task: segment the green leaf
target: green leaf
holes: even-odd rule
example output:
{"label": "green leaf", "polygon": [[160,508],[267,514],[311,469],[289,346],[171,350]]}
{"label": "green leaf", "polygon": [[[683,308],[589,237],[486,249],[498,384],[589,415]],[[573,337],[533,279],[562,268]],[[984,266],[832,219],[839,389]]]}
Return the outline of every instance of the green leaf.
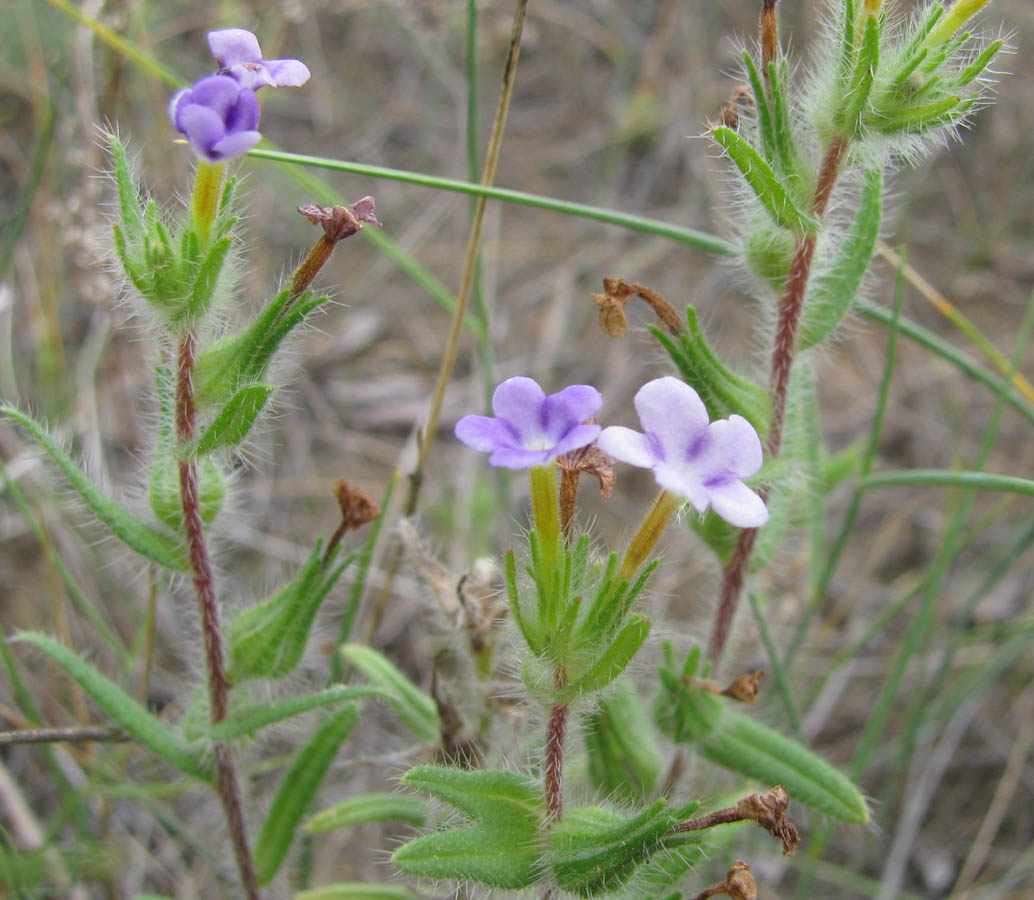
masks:
{"label": "green leaf", "polygon": [[846,130],[846,136],[855,136],[859,134],[862,126],[863,116],[868,103],[879,58],[880,28],[879,16],[869,15],[867,17],[856,64],[845,94],[845,104],[838,110],[837,123]]}
{"label": "green leaf", "polygon": [[801,350],[816,346],[832,333],[849,311],[870,263],[874,252],[882,217],[883,176],[880,169],[866,171],[861,200],[852,228],[841,245],[829,268],[819,272],[809,285],[798,336],[798,346]]}
{"label": "green leaf", "polygon": [[199,438],[192,452],[197,455],[204,455],[220,447],[238,445],[244,441],[251,429],[257,417],[274,390],[273,385],[263,384],[253,384],[243,388],[233,395],[210,425]]}
{"label": "green leaf", "polygon": [[421,900],[421,898],[402,885],[372,884],[357,882],[343,882],[296,893],[291,900]]}
{"label": "green leaf", "polygon": [[864,798],[852,782],[838,770],[806,747],[770,728],[734,710],[727,708],[722,712],[720,725],[697,744],[698,751],[709,761],[767,785],[782,784],[789,792],[792,799],[804,803],[847,823],[864,825],[869,819],[868,809]]}
{"label": "green leaf", "polygon": [[224,237],[213,242],[204,259],[198,267],[194,278],[189,301],[182,310],[182,314],[194,321],[200,320],[211,307],[216,286],[232,242],[231,237]]}
{"label": "green leaf", "polygon": [[999,39],[989,44],[982,53],[953,80],[952,86],[958,89],[966,87],[981,74],[1004,46],[1004,41]]}
{"label": "green leaf", "polygon": [[660,799],[638,815],[627,819],[600,807],[584,807],[568,811],[562,820],[553,825],[548,836],[548,864],[559,888],[584,897],[592,897],[611,892],[622,886],[640,868],[648,863],[655,854],[670,847],[697,842],[695,837],[683,834],[673,834],[672,830],[696,805],[674,810],[666,809],[666,800]]}
{"label": "green leaf", "polygon": [[662,688],[655,701],[654,720],[660,730],[676,743],[687,743],[700,740],[713,731],[719,724],[725,711],[721,698],[692,683],[691,679],[697,676],[700,657],[700,648],[695,646],[688,651],[685,664],[680,669],[677,665],[672,646],[666,641],[663,652],[663,660],[657,672]]}
{"label": "green leaf", "polygon": [[232,682],[239,682],[251,678],[281,678],[291,673],[301,660],[317,613],[323,601],[354,557],[350,556],[339,566],[332,568],[336,554],[326,561],[321,558],[322,541],[320,539],[307,561],[287,586],[269,600],[243,611],[231,622],[228,632],[229,656],[228,676]]}
{"label": "green leaf", "polygon": [[178,571],[185,571],[189,567],[182,541],[178,538],[159,531],[128,513],[103,493],[83,471],[61,448],[40,424],[14,407],[7,405],[0,407],[0,411],[20,424],[48,454],[95,515],[114,535],[136,553],[161,566]]}
{"label": "green leaf", "polygon": [[357,707],[352,703],[322,722],[309,741],[294,758],[279,787],[259,833],[255,846],[255,866],[259,883],[265,884],[272,880],[279,870],[289,850],[302,817],[314,798],[320,783],[338,751],[340,745],[351,731],[358,717]]}
{"label": "green leaf", "polygon": [[264,727],[316,708],[369,696],[388,697],[393,695],[378,688],[369,686],[335,686],[313,694],[293,698],[274,704],[256,704],[236,710],[226,719],[207,730],[213,740],[225,741],[252,734]]}
{"label": "green leaf", "polygon": [[569,699],[594,693],[602,689],[620,676],[639,650],[649,633],[652,623],[644,617],[638,616],[629,621],[621,630],[610,645],[598,658],[595,664],[575,682],[563,690],[557,692],[558,700]]}
{"label": "green leaf", "polygon": [[777,158],[775,129],[767,95],[753,59],[749,51],[744,48],[742,55],[745,70],[749,80],[755,104],[758,130],[764,156],[774,163]]}
{"label": "green leaf", "polygon": [[455,807],[472,819],[474,824],[437,831],[404,844],[392,856],[393,863],[405,873],[416,877],[468,880],[494,887],[519,890],[539,881],[541,872],[537,839],[544,812],[541,788],[529,779],[509,772],[487,770],[471,771],[420,765],[406,773],[402,780],[404,784],[427,793]]}
{"label": "green leaf", "polygon": [[687,330],[675,339],[652,327],[648,329],[668,353],[684,381],[697,391],[713,419],[726,418],[733,413],[744,416],[762,436],[767,430],[770,414],[770,404],[766,390],[725,365],[711,347],[699,323],[695,309],[691,304],[686,311]]}
{"label": "green leaf", "polygon": [[349,798],[313,816],[303,827],[306,832],[317,834],[374,821],[396,821],[415,826],[423,826],[428,815],[427,805],[419,799],[402,794],[385,792],[365,794]]}
{"label": "green leaf", "polygon": [[124,145],[117,135],[109,133],[107,137],[113,168],[113,175],[115,180],[122,222],[130,241],[135,241],[142,234],[144,226],[138,190],[130,169]]}
{"label": "green leaf", "polygon": [[135,699],[73,651],[46,635],[35,632],[20,632],[15,639],[30,644],[44,652],[67,672],[122,729],[173,767],[186,774],[204,781],[211,781],[210,763],[185,744]]}
{"label": "green leaf", "polygon": [[589,778],[594,788],[603,796],[611,796],[623,801],[640,803],[652,795],[660,774],[660,763],[651,738],[651,727],[633,684],[627,681],[619,684],[615,692],[601,701],[598,709],[587,718],[583,727],[588,761]]}
{"label": "green leaf", "polygon": [[749,143],[736,132],[725,126],[719,126],[712,129],[711,135],[721,145],[777,224],[789,230],[799,237],[814,233],[819,225],[814,218],[799,209],[790,194],[768,164]]}
{"label": "green leaf", "polygon": [[917,133],[937,126],[960,116],[972,105],[972,99],[963,102],[960,97],[953,95],[927,105],[910,107],[899,110],[882,111],[866,120],[866,126],[880,132],[889,133],[897,131]]}
{"label": "green leaf", "polygon": [[340,651],[344,659],[362,672],[364,676],[376,685],[385,689],[392,696],[389,701],[402,722],[421,740],[438,744],[441,740],[441,727],[437,706],[434,700],[417,686],[383,655],[372,648],[356,644],[345,644]]}

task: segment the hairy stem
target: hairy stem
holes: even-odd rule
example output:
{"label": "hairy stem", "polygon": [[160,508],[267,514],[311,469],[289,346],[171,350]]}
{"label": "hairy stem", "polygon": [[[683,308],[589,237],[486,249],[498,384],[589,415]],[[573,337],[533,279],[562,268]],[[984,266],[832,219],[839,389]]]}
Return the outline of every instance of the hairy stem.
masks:
{"label": "hairy stem", "polygon": [[[772,408],[772,419],[766,442],[766,455],[771,459],[778,455],[782,443],[790,378],[795,357],[796,333],[814,258],[816,235],[810,234],[799,238],[779,310],[779,315],[772,355],[769,392]],[[744,529],[740,533],[732,559],[724,569],[722,586],[708,647],[708,657],[717,664],[723,654],[742,590],[757,534],[757,529]],[[825,212],[848,146],[845,139],[838,137],[832,141],[820,168],[812,204],[812,214],[820,221]],[[762,497],[767,500],[767,491],[762,491]]]}
{"label": "hairy stem", "polygon": [[[227,718],[229,686],[225,672],[219,611],[211,562],[204,535],[196,459],[190,457],[179,460],[179,472],[184,528],[201,623],[208,685],[211,723],[216,724]],[[228,746],[218,741],[212,746],[216,764],[217,789],[224,811],[242,883],[249,900],[259,900],[260,895],[247,836],[238,782]],[[197,356],[197,345],[195,333],[189,327],[181,338],[178,357],[176,392],[176,423],[179,442],[184,446],[194,439],[196,418],[193,378]]]}
{"label": "hairy stem", "polygon": [[544,771],[546,805],[550,821],[555,822],[561,818],[563,801],[563,768],[564,746],[569,705],[565,703],[555,703],[552,708],[546,735]]}

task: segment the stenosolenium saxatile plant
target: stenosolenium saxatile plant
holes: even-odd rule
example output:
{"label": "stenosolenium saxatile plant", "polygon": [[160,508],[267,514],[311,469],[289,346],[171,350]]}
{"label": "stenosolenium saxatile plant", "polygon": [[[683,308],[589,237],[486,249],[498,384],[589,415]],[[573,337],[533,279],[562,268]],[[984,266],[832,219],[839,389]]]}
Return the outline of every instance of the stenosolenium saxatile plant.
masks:
{"label": "stenosolenium saxatile plant", "polygon": [[[506,589],[524,686],[546,721],[535,762],[519,770],[422,765],[407,771],[402,783],[458,809],[469,822],[445,825],[398,847],[392,863],[405,874],[557,896],[679,900],[675,884],[705,854],[705,831],[715,824],[755,821],[792,852],[798,835],[784,814],[791,799],[847,823],[866,823],[869,809],[857,788],[825,760],[736,708],[756,693],[758,676],[741,676],[724,690],[706,676],[720,657],[746,576],[765,561],[790,515],[798,463],[807,456],[792,427],[798,404],[809,402],[811,373],[798,358],[833,335],[862,285],[882,222],[883,173],[951,135],[984,95],[987,67],[1003,45],[970,36],[966,23],[988,0],[928,4],[906,22],[889,15],[879,0],[831,0],[833,14],[810,69],[802,76],[789,62],[778,39],[774,0],[763,0],[761,47],[743,53],[745,89],[710,133],[739,175],[739,256],[761,299],[775,307],[770,380],[766,389],[725,365],[711,349],[690,307],[685,324],[669,309],[666,333],[652,329],[681,375],[650,380],[634,397],[642,431],[594,422],[604,403],[595,388],[577,384],[548,396],[529,378],[513,378],[498,386],[491,416],[464,416],[455,435],[499,466],[530,471],[532,520],[526,552],[506,554]],[[310,283],[336,243],[375,219],[370,197],[348,207],[299,207],[324,233],[288,284],[241,330],[222,323],[239,272],[236,185],[225,165],[259,141],[257,92],[265,87],[302,85],[309,72],[298,60],[264,60],[255,37],[240,28],[208,35],[219,70],[171,99],[169,118],[198,158],[190,206],[171,217],[142,197],[117,136],[108,137],[120,207],[112,238],[127,281],[161,348],[155,375],[159,425],[148,479],[151,519],[130,511],[106,495],[35,419],[11,406],[3,408],[41,446],[112,534],[155,566],[193,582],[205,652],[205,684],[178,724],[160,720],[78,654],[43,634],[21,635],[60,664],[129,735],[175,769],[217,789],[244,891],[251,900],[278,875],[329,766],[357,720],[359,696],[380,694],[419,740],[439,745],[445,739],[437,704],[373,648],[348,643],[339,655],[368,682],[264,704],[250,688],[295,672],[317,612],[352,558],[339,559],[342,535],[378,513],[361,493],[339,485],[343,524],[275,596],[239,611],[227,627],[206,541],[225,499],[227,456],[245,441],[274,391],[269,368],[286,337],[327,298],[310,293]],[[724,565],[723,587],[706,665],[697,646],[680,661],[669,644],[663,648],[650,721],[626,672],[652,630],[643,595],[656,564],[654,546],[677,512],[688,504],[688,519]],[[623,552],[601,552],[587,533],[575,534],[574,487],[582,470],[611,484],[608,457],[652,470],[661,491]],[[292,759],[257,832],[249,827],[232,750],[232,743],[290,715],[335,705]],[[698,803],[663,781],[652,732],[766,788],[731,807],[697,815]],[[402,792],[353,797],[303,823],[310,835],[371,820],[427,821],[423,803]],[[586,775],[601,802],[572,807],[565,803],[565,759],[575,716],[587,755]],[[748,865],[735,862],[725,882],[706,891],[751,899],[757,892]],[[492,673],[492,642],[479,642],[478,674]],[[362,886],[338,885],[334,896],[362,896]]]}

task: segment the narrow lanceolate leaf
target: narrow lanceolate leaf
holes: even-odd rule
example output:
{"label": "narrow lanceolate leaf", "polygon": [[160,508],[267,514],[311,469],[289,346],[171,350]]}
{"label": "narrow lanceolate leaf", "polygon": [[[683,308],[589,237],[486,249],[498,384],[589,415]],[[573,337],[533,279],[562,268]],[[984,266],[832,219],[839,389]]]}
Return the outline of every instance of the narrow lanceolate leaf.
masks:
{"label": "narrow lanceolate leaf", "polygon": [[365,794],[349,798],[315,815],[303,825],[305,831],[316,834],[376,821],[395,821],[414,826],[423,826],[428,814],[427,804],[417,798],[402,794],[385,792]]}
{"label": "narrow lanceolate leaf", "polygon": [[347,882],[329,885],[295,894],[291,900],[422,900],[409,889],[401,885],[371,884],[359,882]]}
{"label": "narrow lanceolate leaf", "polygon": [[61,448],[40,424],[13,406],[1,406],[0,412],[17,421],[48,454],[95,515],[114,535],[131,549],[158,565],[178,571],[186,570],[188,565],[182,541],[178,538],[159,531],[138,519],[111,500]]}
{"label": "narrow lanceolate leaf", "polygon": [[783,784],[794,801],[801,802],[847,823],[864,825],[869,818],[867,805],[859,790],[845,775],[809,749],[745,715],[726,708],[719,726],[697,744],[698,751],[709,761],[768,785]]}
{"label": "narrow lanceolate leaf", "polygon": [[322,722],[311,739],[296,755],[283,779],[260,831],[255,847],[256,874],[261,884],[268,883],[278,872],[289,850],[302,817],[309,806],[342,741],[348,736],[358,717],[357,706],[351,704]]}
{"label": "narrow lanceolate leaf", "polygon": [[642,802],[651,796],[660,774],[660,763],[651,738],[651,731],[644,707],[630,682],[621,683],[616,692],[602,701],[597,711],[587,718],[584,728],[590,781],[601,796],[611,796],[626,802]]}
{"label": "narrow lanceolate leaf", "polygon": [[211,778],[210,764],[189,747],[173,732],[168,729],[142,705],[118,685],[97,670],[76,653],[47,635],[35,632],[21,632],[16,638],[40,649],[64,669],[122,729],[173,767],[190,776],[207,781]]}
{"label": "narrow lanceolate leaf", "polygon": [[116,185],[122,222],[131,240],[135,239],[143,232],[143,220],[137,188],[131,173],[124,146],[117,135],[107,134],[113,167],[113,173]]}
{"label": "narrow lanceolate leaf", "polygon": [[856,65],[848,89],[845,106],[841,110],[840,121],[847,136],[856,135],[859,131],[872,87],[879,56],[880,25],[878,16],[867,16],[864,31]]}
{"label": "narrow lanceolate leaf", "polygon": [[695,837],[672,833],[672,829],[693,807],[668,810],[663,799],[657,801],[637,816],[627,819],[600,807],[585,807],[569,811],[550,831],[548,839],[548,865],[557,885],[564,890],[588,898],[612,892],[625,883],[659,851],[698,841]]}
{"label": "narrow lanceolate leaf", "polygon": [[244,441],[274,389],[273,385],[263,384],[253,384],[243,388],[233,395],[214,420],[202,434],[193,450],[196,455],[203,455],[221,447],[235,447]]}
{"label": "narrow lanceolate leaf", "polygon": [[205,257],[198,267],[192,288],[189,302],[183,310],[190,319],[199,320],[209,309],[213,300],[216,285],[232,243],[231,237],[224,237],[214,242]]}
{"label": "narrow lanceolate leaf", "polygon": [[253,734],[264,727],[316,708],[369,696],[390,697],[389,692],[370,686],[336,686],[313,694],[291,698],[276,704],[258,704],[238,709],[228,718],[210,727],[209,734],[213,740],[224,741]]}
{"label": "narrow lanceolate leaf", "polygon": [[345,660],[359,670],[371,682],[387,691],[391,697],[389,701],[402,722],[422,741],[440,743],[440,720],[436,704],[432,698],[418,687],[384,656],[372,648],[356,644],[347,644],[342,647],[340,652]]}
{"label": "narrow lanceolate leaf", "polygon": [[935,127],[963,114],[972,104],[972,99],[963,102],[960,97],[953,95],[931,104],[901,110],[873,116],[865,123],[869,128],[885,133],[900,131],[914,133]]}
{"label": "narrow lanceolate leaf", "polygon": [[753,59],[749,51],[744,50],[742,54],[744,65],[752,91],[757,119],[758,132],[761,140],[762,151],[767,159],[774,162],[776,158],[776,133],[772,113],[766,92]]}
{"label": "narrow lanceolate leaf", "polygon": [[629,621],[618,634],[610,645],[599,657],[594,665],[580,678],[565,690],[557,692],[557,699],[561,702],[575,697],[594,693],[601,690],[621,675],[636,654],[648,635],[652,622],[644,617],[638,616]]}
{"label": "narrow lanceolate leaf", "polygon": [[828,269],[820,271],[809,286],[798,337],[799,349],[806,349],[822,342],[831,334],[847,314],[872,259],[882,218],[883,175],[880,169],[866,171],[860,205],[851,229]]}
{"label": "narrow lanceolate leaf", "polygon": [[753,147],[736,132],[725,126],[718,126],[710,133],[723,148],[739,170],[748,184],[776,222],[799,236],[813,233],[817,227],[817,222],[799,208],[787,190],[768,164]]}
{"label": "narrow lanceolate leaf", "polygon": [[403,845],[392,856],[393,863],[406,874],[416,877],[467,880],[498,888],[517,890],[530,886],[542,876],[538,835],[544,812],[544,802],[541,789],[535,782],[514,773],[488,770],[472,771],[420,765],[406,773],[402,780],[407,786],[423,791],[457,808],[474,822],[470,825],[433,832]]}

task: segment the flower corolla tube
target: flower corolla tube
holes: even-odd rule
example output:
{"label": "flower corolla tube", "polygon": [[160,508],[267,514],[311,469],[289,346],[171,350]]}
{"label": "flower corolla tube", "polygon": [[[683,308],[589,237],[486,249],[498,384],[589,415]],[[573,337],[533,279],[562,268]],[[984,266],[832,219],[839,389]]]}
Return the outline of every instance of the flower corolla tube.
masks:
{"label": "flower corolla tube", "polygon": [[711,423],[706,409],[695,389],[671,376],[649,381],[635,395],[634,404],[645,434],[618,425],[604,428],[598,439],[598,448],[613,458],[633,465],[651,469],[659,486],[686,499],[702,514],[710,507],[725,520],[738,527],[753,528],[763,525],[768,519],[768,511],[762,498],[742,481],[757,473],[762,465],[762,447],[756,429],[739,414]]}
{"label": "flower corolla tube", "polygon": [[601,434],[599,425],[581,423],[594,417],[602,407],[602,395],[590,385],[573,385],[548,396],[532,378],[517,376],[502,382],[493,393],[492,406],[495,417],[468,415],[460,419],[455,426],[455,435],[463,443],[475,450],[492,453],[489,459],[491,465],[518,470],[546,464],[555,457],[592,443]]}

